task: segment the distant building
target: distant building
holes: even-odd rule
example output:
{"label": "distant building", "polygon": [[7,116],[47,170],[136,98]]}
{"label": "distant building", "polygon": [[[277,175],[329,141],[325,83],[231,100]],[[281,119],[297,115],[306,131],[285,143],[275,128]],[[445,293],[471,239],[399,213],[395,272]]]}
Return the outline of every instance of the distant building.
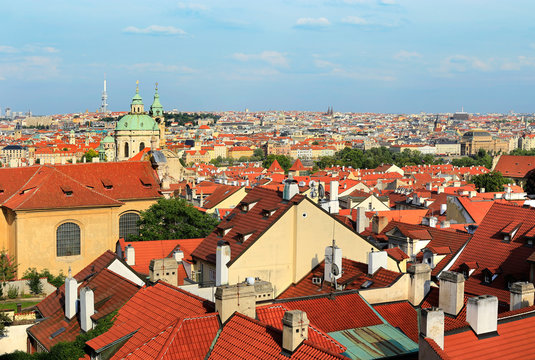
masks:
{"label": "distant building", "polygon": [[509,146],[509,142],[498,139],[494,139],[490,133],[486,131],[482,130],[475,130],[464,133],[460,141],[461,147],[461,155],[474,155],[481,149],[494,154],[501,152],[503,153],[508,152]]}

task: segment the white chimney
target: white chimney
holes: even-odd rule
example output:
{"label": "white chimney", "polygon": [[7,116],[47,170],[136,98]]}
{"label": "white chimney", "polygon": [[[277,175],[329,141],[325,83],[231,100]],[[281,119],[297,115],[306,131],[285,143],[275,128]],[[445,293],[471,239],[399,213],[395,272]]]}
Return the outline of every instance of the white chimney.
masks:
{"label": "white chimney", "polygon": [[131,245],[127,245],[125,249],[125,251],[126,261],[128,265],[133,266],[135,265],[135,250],[133,246]]}
{"label": "white chimney", "polygon": [[443,271],[439,277],[440,281],[439,296],[439,307],[443,309],[445,313],[455,316],[458,314],[464,305],[464,285],[465,279],[463,274],[451,271]]}
{"label": "white chimney", "polygon": [[444,347],[444,313],[442,309],[438,308],[428,308],[426,309],[421,309],[420,318],[420,332],[424,337],[433,339],[442,350]]}
{"label": "white chimney", "polygon": [[480,296],[469,298],[467,303],[466,320],[470,325],[473,331],[478,335],[488,334],[497,331],[498,305],[498,301],[497,297],[489,295]]}
{"label": "white chimney", "polygon": [[481,188],[480,189],[480,193],[485,193],[486,189],[483,187]]}
{"label": "white chimney", "polygon": [[417,306],[422,302],[424,298],[430,290],[431,276],[431,268],[426,264],[421,263],[417,263],[412,265],[407,271],[410,275],[410,284],[408,300],[412,305]]}
{"label": "white chimney", "polygon": [[216,286],[227,285],[229,281],[229,274],[227,264],[230,260],[231,256],[231,251],[229,243],[225,241],[221,240],[217,243],[216,258]]}
{"label": "white chimney", "polygon": [[435,228],[437,224],[438,219],[436,217],[432,216],[430,217],[429,218],[429,227],[431,227]]}
{"label": "white chimney", "polygon": [[447,209],[447,204],[445,203],[443,204],[441,204],[440,209],[440,215],[444,215],[446,213]]}
{"label": "white chimney", "polygon": [[296,180],[294,180],[292,175],[289,175],[287,179],[284,182],[283,196],[283,200],[290,201],[295,195],[299,194],[299,190],[298,183]]}
{"label": "white chimney", "polygon": [[439,186],[437,189],[437,194],[441,194],[444,193],[444,188],[443,186]]}
{"label": "white chimney", "polygon": [[178,249],[174,251],[173,255],[175,259],[177,262],[181,262],[182,261],[184,257],[184,252],[179,249]]}
{"label": "white chimney", "polygon": [[342,267],[342,249],[335,245],[325,247],[325,253],[324,276],[324,281],[331,282],[334,278],[335,280],[341,277]]}
{"label": "white chimney", "polygon": [[361,233],[369,226],[369,220],[366,216],[366,210],[363,208],[359,207],[357,208],[356,227],[356,232],[360,234]]}
{"label": "white chimney", "polygon": [[533,284],[528,282],[516,282],[512,284],[510,291],[510,310],[516,310],[531,306],[534,304],[534,294],[535,290]]}
{"label": "white chimney", "polygon": [[308,333],[309,321],[307,316],[305,312],[300,310],[285,311],[282,321],[283,325],[283,337],[282,346],[283,350],[288,352],[293,353],[297,348],[303,341],[308,339]]}
{"label": "white chimney", "polygon": [[93,323],[91,317],[95,312],[94,305],[94,294],[92,290],[88,287],[83,287],[80,292],[80,327],[85,333],[93,328]]}
{"label": "white chimney", "polygon": [[330,183],[329,204],[329,213],[334,214],[340,213],[339,212],[338,190],[339,185],[338,181],[331,181]]}
{"label": "white chimney", "polygon": [[386,251],[373,251],[373,247],[372,250],[368,255],[368,275],[373,275],[378,269],[382,267],[387,270],[387,262],[388,256]]}
{"label": "white chimney", "polygon": [[72,319],[76,315],[77,311],[76,307],[77,303],[77,290],[78,284],[75,278],[72,277],[70,267],[68,276],[65,280],[65,317],[68,319]]}
{"label": "white chimney", "polygon": [[446,220],[443,220],[441,223],[441,228],[449,228],[450,226],[450,221]]}

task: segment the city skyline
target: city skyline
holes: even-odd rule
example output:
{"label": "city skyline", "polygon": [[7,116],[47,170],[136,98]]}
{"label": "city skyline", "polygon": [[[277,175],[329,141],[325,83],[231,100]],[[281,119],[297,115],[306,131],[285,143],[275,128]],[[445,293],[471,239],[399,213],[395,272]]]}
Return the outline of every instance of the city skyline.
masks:
{"label": "city skyline", "polygon": [[324,111],[331,105],[336,111],[402,113],[437,112],[455,112],[464,107],[467,112],[535,112],[532,87],[535,76],[535,44],[530,16],[535,7],[531,2],[519,1],[513,5],[496,1],[454,1],[440,4],[421,1],[369,0],[273,1],[269,6],[241,1],[220,3],[213,1],[167,1],[152,7],[140,2],[28,2],[3,4],[4,20],[1,26],[4,36],[0,41],[0,108],[44,114],[94,111],[100,107],[103,80],[106,73],[109,108],[113,111],[126,111],[135,90],[135,81],[140,80],[140,92],[146,104],[152,100],[154,83],[158,82],[164,108],[188,111],[262,110],[293,110]]}

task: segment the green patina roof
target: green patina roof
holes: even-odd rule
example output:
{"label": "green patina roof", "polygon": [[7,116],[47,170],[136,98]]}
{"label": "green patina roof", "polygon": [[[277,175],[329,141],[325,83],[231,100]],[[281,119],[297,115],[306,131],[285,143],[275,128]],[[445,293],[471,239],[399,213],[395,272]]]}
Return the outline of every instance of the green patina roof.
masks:
{"label": "green patina roof", "polygon": [[151,109],[151,113],[154,115],[162,115],[163,113],[163,107],[160,102],[159,97],[157,83],[156,86],[153,103],[152,102]]}
{"label": "green patina roof", "polygon": [[104,143],[113,143],[115,142],[114,138],[110,136],[106,136],[101,142],[101,144]]}
{"label": "green patina roof", "polygon": [[158,125],[154,119],[147,115],[143,114],[128,114],[121,118],[121,119],[117,124],[115,129],[116,131],[121,130],[159,130]]}
{"label": "green patina roof", "polygon": [[136,93],[132,99],[132,104],[135,105],[143,105],[142,99],[139,93],[139,86],[137,86],[136,89]]}

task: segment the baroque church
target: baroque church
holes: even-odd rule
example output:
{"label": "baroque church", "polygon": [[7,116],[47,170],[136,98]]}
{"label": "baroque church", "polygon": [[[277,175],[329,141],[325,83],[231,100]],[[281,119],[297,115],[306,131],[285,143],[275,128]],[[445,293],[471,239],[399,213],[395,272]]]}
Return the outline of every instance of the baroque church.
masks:
{"label": "baroque church", "polygon": [[154,99],[148,114],[145,110],[142,98],[139,93],[139,82],[137,82],[136,93],[132,99],[130,108],[130,112],[119,120],[116,125],[113,138],[110,136],[104,138],[101,144],[105,150],[106,156],[108,161],[123,161],[128,159],[137,154],[145,148],[149,147],[153,150],[165,147],[165,120],[163,114],[163,108],[159,99],[158,88],[158,84],[156,84]]}

